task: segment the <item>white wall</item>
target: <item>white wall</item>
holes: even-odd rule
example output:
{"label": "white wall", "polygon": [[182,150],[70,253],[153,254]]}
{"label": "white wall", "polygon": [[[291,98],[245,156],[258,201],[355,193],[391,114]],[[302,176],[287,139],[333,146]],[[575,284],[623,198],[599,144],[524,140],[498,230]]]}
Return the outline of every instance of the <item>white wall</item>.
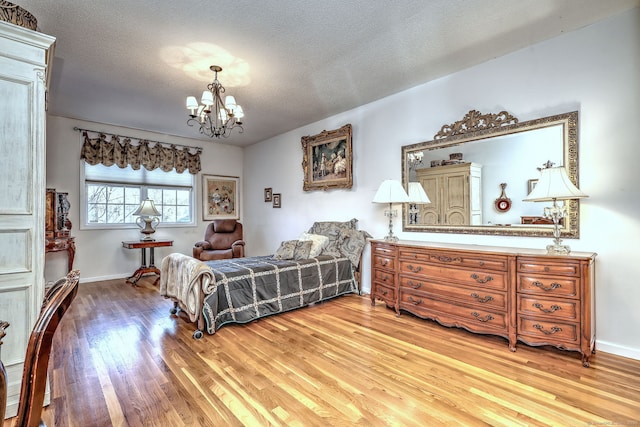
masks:
{"label": "white wall", "polygon": [[[487,112],[509,111],[522,121],[579,110],[579,134],[580,188],[591,197],[581,202],[581,239],[567,241],[575,251],[597,251],[596,313],[598,349],[640,359],[640,311],[636,308],[640,297],[640,263],[637,259],[636,242],[640,241],[640,196],[638,188],[640,181],[640,122],[637,117],[640,110],[640,9],[636,8],[613,18],[508,55],[287,133],[247,148],[244,157],[244,197],[247,252],[252,255],[273,253],[282,240],[296,237],[316,220],[346,220],[356,216],[361,228],[380,238],[386,234],[387,223],[383,215],[384,207],[370,203],[381,180],[400,179],[401,146],[431,139],[443,124],[459,120],[471,109]],[[340,127],[347,123],[353,124],[353,189],[303,192],[301,137]],[[550,242],[540,238],[502,237],[402,232],[400,222],[396,221],[395,233],[405,239],[541,248]],[[282,195],[282,209],[275,209],[262,200],[265,186]],[[365,255],[364,288],[370,290],[368,251]]]}
{"label": "white wall", "polygon": [[[241,148],[207,141],[196,140],[119,127],[53,116],[48,116],[47,121],[47,188],[54,188],[58,191],[69,193],[68,199],[71,205],[69,218],[73,225],[71,234],[75,236],[77,251],[73,267],[80,270],[82,282],[128,277],[140,266],[141,260],[140,250],[122,248],[122,241],[140,239],[139,229],[112,230],[81,230],[79,216],[81,134],[73,129],[77,127],[132,137],[195,147],[203,147],[201,158],[202,169],[201,173],[242,177],[243,161],[243,153]],[[174,239],[174,247],[155,248],[155,264],[159,269],[162,258],[172,252],[191,254],[193,244],[203,238],[206,223],[202,223],[201,174],[196,176],[196,192],[195,214],[198,223],[194,226],[166,227],[161,224],[154,235],[157,238]],[[66,273],[66,252],[55,252],[46,255],[45,277],[49,281],[54,280]],[[240,210],[241,220],[244,212],[241,202]],[[239,185],[243,186],[242,178]]]}

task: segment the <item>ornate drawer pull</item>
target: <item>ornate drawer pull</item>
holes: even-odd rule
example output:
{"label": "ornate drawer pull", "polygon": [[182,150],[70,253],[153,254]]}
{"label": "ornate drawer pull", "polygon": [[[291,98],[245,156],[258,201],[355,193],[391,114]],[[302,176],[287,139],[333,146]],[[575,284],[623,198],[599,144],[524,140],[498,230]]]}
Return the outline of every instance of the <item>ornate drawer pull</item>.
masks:
{"label": "ornate drawer pull", "polygon": [[414,289],[418,289],[418,288],[422,287],[423,284],[420,282],[415,283],[412,281],[408,281],[407,284]]}
{"label": "ornate drawer pull", "polygon": [[389,281],[390,277],[387,275],[385,275],[381,277],[382,281],[386,282]]}
{"label": "ornate drawer pull", "polygon": [[483,298],[481,297],[476,293],[472,293],[471,296],[472,297],[478,300],[478,302],[483,303],[489,302],[493,300],[494,299],[492,296],[488,295]]}
{"label": "ornate drawer pull", "polygon": [[462,259],[458,257],[454,258],[452,258],[448,256],[432,256],[432,258],[434,258],[442,262],[448,262],[446,263],[454,262],[458,262],[456,263],[462,262]]}
{"label": "ornate drawer pull", "polygon": [[382,259],[384,260],[380,260],[380,264],[381,266],[385,266],[389,265],[389,260],[387,259]]}
{"label": "ornate drawer pull", "polygon": [[409,270],[416,273],[421,271],[422,269],[422,267],[420,266],[414,267],[414,266],[410,264],[408,265],[407,266],[408,270]]}
{"label": "ornate drawer pull", "polygon": [[555,304],[553,305],[548,309],[543,308],[543,305],[539,303],[533,303],[532,306],[546,313],[553,313],[556,311],[561,310],[561,307]]}
{"label": "ornate drawer pull", "polygon": [[383,288],[384,289],[380,289],[379,292],[381,295],[386,296],[388,294],[388,290],[387,290]]}
{"label": "ornate drawer pull", "polygon": [[476,312],[472,312],[471,315],[475,317],[478,321],[485,322],[487,322],[494,319],[494,317],[490,315],[489,314],[484,317],[486,318],[481,318],[479,314]]}
{"label": "ornate drawer pull", "polygon": [[472,279],[477,280],[475,281],[482,284],[493,280],[494,279],[490,276],[486,276],[484,277],[486,278],[482,279],[475,273],[470,276]]}
{"label": "ornate drawer pull", "polygon": [[545,330],[543,326],[539,324],[534,324],[533,327],[537,329],[547,335],[551,335],[562,331],[562,329],[560,327],[554,326],[548,331],[549,330]]}
{"label": "ornate drawer pull", "polygon": [[418,305],[422,303],[423,301],[422,299],[418,299],[416,300],[411,296],[408,297],[409,302],[413,303],[414,305]]}
{"label": "ornate drawer pull", "polygon": [[545,291],[551,291],[556,289],[561,288],[562,285],[556,282],[551,283],[550,287],[546,287],[543,283],[538,281],[534,281],[532,284],[537,287]]}

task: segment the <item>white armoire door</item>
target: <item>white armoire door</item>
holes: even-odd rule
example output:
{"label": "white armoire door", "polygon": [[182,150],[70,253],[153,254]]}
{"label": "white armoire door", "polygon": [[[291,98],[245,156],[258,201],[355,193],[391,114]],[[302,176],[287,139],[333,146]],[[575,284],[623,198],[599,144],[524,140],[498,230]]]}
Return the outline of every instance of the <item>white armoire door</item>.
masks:
{"label": "white armoire door", "polygon": [[45,100],[47,67],[55,38],[8,23],[0,22],[0,319],[10,323],[2,348],[2,359],[7,369],[8,383],[7,416],[14,416],[17,410],[25,352],[30,333],[39,313],[43,298],[44,284],[45,186]]}

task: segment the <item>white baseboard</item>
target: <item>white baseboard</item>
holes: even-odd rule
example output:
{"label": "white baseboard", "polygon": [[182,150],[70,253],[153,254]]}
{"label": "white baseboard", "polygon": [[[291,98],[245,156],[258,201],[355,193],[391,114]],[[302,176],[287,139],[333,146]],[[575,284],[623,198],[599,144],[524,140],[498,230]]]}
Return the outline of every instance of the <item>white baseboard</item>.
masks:
{"label": "white baseboard", "polygon": [[126,278],[130,277],[130,274],[114,274],[116,275],[100,276],[88,277],[84,277],[80,276],[80,283],[95,282],[102,281],[119,279]]}
{"label": "white baseboard", "polygon": [[600,351],[613,354],[620,356],[629,358],[637,360],[640,360],[640,349],[628,347],[604,341],[596,340],[596,351],[599,352]]}

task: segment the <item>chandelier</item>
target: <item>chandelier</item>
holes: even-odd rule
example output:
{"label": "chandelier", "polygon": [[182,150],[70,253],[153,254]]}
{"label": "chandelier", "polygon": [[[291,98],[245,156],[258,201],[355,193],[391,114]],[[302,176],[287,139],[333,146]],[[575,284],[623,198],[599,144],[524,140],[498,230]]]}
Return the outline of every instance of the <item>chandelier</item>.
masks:
{"label": "chandelier", "polygon": [[222,100],[222,96],[225,92],[225,88],[218,80],[217,73],[222,71],[221,66],[213,65],[209,67],[215,74],[214,81],[207,86],[207,90],[203,91],[199,106],[195,96],[188,96],[186,102],[186,108],[190,111],[187,123],[190,126],[198,125],[200,133],[212,137],[229,137],[233,128],[239,128],[239,133],[243,133],[242,122],[244,115],[241,105],[237,105],[234,97],[230,95],[226,96],[225,101]]}

